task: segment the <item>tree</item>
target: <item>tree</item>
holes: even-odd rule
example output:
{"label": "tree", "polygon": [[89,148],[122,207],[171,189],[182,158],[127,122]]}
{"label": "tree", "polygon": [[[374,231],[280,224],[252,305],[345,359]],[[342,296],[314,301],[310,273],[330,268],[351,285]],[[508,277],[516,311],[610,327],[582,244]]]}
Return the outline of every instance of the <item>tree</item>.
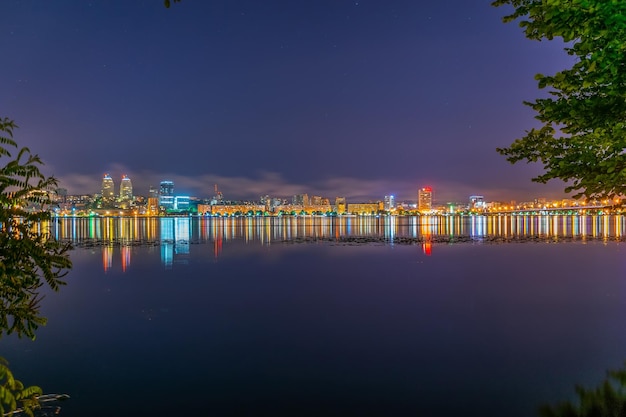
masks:
{"label": "tree", "polygon": [[[45,283],[56,292],[64,283],[61,279],[71,267],[71,262],[68,256],[69,244],[63,244],[55,240],[41,224],[50,219],[50,212],[40,209],[31,211],[28,206],[33,204],[43,207],[50,203],[50,193],[57,187],[57,180],[52,177],[45,177],[40,171],[39,167],[42,163],[39,157],[30,153],[29,148],[20,148],[16,157],[0,168],[0,261],[0,338],[3,333],[35,338],[35,330],[46,323],[46,319],[40,315],[39,306],[42,297],[38,292]],[[11,157],[10,148],[18,148],[13,138],[13,130],[17,127],[11,119],[0,119],[0,157]]]}
{"label": "tree", "polygon": [[576,386],[576,392],[578,399],[577,403],[565,402],[554,405],[544,405],[539,408],[539,416],[544,417],[621,417],[626,415],[626,368],[616,370],[608,371],[606,379],[595,389],[587,389],[581,386]]}
{"label": "tree", "polygon": [[32,417],[33,410],[39,407],[38,396],[42,394],[41,388],[36,386],[25,387],[20,381],[16,380],[9,369],[6,361],[0,357],[0,416],[4,416],[12,412],[17,410],[19,404],[21,410]]}
{"label": "tree", "polygon": [[495,0],[493,6],[512,5],[515,9],[513,13],[504,17],[504,22],[518,20],[527,38],[534,40],[550,40],[560,37],[566,44],[565,51],[576,59],[572,67],[550,75],[537,74],[538,88],[548,90],[548,97],[525,103],[533,109],[542,126],[525,132],[525,136],[514,141],[509,147],[496,149],[512,163],[522,161],[543,163],[545,172],[531,180],[542,184],[557,178],[567,183],[565,192],[575,192],[574,197],[612,197],[626,192],[626,1],[615,0]]}
{"label": "tree", "polygon": [[182,0],[172,0],[170,3],[170,0],[164,0],[164,4],[166,8],[169,8],[171,4],[171,2],[179,2]]}
{"label": "tree", "polygon": [[[17,127],[13,121],[6,118],[0,118],[0,158],[12,158],[11,150],[18,150],[16,157],[0,167],[0,335],[15,333],[19,337],[25,336],[35,339],[35,330],[47,322],[40,312],[40,288],[46,284],[55,291],[64,283],[61,279],[72,265],[68,255],[70,245],[57,242],[45,228],[45,221],[50,220],[50,213],[44,209],[50,202],[50,194],[57,186],[56,178],[43,176],[39,168],[42,164],[39,157],[30,153],[27,147],[19,149],[13,138],[13,130]],[[18,407],[32,416],[32,410],[38,406],[37,398],[41,391],[40,387],[26,387],[13,377],[4,359],[0,357],[0,415],[13,412]]]}

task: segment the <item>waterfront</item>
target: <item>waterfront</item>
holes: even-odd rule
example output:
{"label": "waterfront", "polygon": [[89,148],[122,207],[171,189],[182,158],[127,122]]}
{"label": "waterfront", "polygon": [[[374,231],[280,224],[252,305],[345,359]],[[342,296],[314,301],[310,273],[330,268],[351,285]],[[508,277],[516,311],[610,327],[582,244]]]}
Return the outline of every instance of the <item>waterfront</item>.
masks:
{"label": "waterfront", "polygon": [[72,256],[75,266],[60,293],[46,295],[43,308],[50,324],[39,330],[36,342],[5,338],[2,351],[24,382],[41,384],[46,391],[67,392],[73,397],[64,407],[62,415],[317,415],[532,416],[537,404],[573,398],[573,384],[595,385],[607,369],[621,366],[626,357],[624,255],[625,219],[621,216],[468,216],[464,217],[332,218],[126,218],[58,219],[50,225],[56,237],[76,243]]}
{"label": "waterfront", "polygon": [[622,240],[626,234],[626,215],[572,215],[556,214],[552,215],[484,215],[418,216],[362,216],[238,217],[231,218],[197,217],[58,217],[44,227],[48,228],[54,237],[81,245],[89,242],[101,244],[136,245],[174,241],[198,243],[238,239],[266,244],[303,239],[337,239],[353,237],[373,237],[393,244],[397,239],[409,238],[415,242],[432,240],[454,242],[456,238],[461,240],[546,238],[553,239],[581,239]]}

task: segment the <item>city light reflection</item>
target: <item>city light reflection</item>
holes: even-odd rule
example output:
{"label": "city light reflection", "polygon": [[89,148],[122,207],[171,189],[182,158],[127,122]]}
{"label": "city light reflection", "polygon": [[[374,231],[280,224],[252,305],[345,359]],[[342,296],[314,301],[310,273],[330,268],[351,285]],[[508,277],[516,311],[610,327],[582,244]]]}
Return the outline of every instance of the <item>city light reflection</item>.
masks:
{"label": "city light reflection", "polygon": [[159,248],[164,268],[172,268],[175,263],[186,263],[193,243],[212,243],[212,256],[217,259],[230,241],[240,240],[248,244],[269,245],[282,242],[339,241],[357,240],[364,243],[411,244],[420,245],[424,254],[429,255],[436,251],[436,244],[466,241],[475,243],[513,241],[520,241],[525,239],[551,241],[570,240],[583,242],[589,239],[604,241],[623,239],[626,226],[626,217],[622,215],[540,215],[400,216],[396,217],[354,216],[327,217],[319,216],[243,217],[226,218],[198,217],[175,217],[153,218],[128,217],[82,218],[56,218],[40,227],[45,228],[57,239],[71,242],[76,246],[101,247],[103,267],[108,272],[114,265],[114,260],[119,258],[122,272],[131,267],[132,246],[150,246]]}

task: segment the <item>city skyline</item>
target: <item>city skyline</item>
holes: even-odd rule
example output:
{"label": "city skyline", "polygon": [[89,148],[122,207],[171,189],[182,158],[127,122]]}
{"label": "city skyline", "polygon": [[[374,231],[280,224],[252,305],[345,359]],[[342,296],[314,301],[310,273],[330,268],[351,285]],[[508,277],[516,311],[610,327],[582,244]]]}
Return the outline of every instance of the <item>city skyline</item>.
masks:
{"label": "city skyline", "polygon": [[[132,178],[134,194],[148,196],[151,188],[158,187],[163,178],[173,181],[181,194],[205,198],[213,196],[214,185],[218,183],[225,190],[230,200],[248,200],[265,195],[276,197],[288,197],[298,194],[321,195],[333,198],[340,196],[356,201],[382,200],[387,195],[393,195],[396,201],[417,201],[415,196],[420,188],[429,187],[438,190],[432,201],[466,201],[471,195],[482,194],[495,201],[526,201],[538,198],[545,198],[550,200],[567,199],[572,197],[558,191],[542,193],[543,188],[538,188],[534,194],[515,193],[518,198],[510,198],[510,189],[493,190],[485,194],[468,185],[453,189],[441,189],[425,184],[408,181],[401,181],[396,184],[385,181],[369,181],[350,178],[346,179],[336,179],[317,187],[305,184],[295,184],[269,173],[263,176],[263,180],[257,181],[240,177],[230,178],[212,175],[208,175],[197,178],[190,178],[174,174],[162,177],[157,174],[149,173],[150,180],[130,175],[117,175],[113,178],[116,188],[116,195],[119,194],[120,179],[124,176]],[[68,189],[68,193],[75,195],[97,194],[102,178],[86,178],[82,176],[69,181],[61,180],[60,188]],[[67,184],[79,184],[79,187],[71,188]],[[381,189],[382,193],[371,191]],[[499,190],[500,194],[490,194]],[[333,189],[340,193],[332,193]],[[451,182],[452,186],[458,185]]]}
{"label": "city skyline", "polygon": [[365,200],[392,193],[400,199],[414,198],[415,185],[426,184],[440,191],[440,200],[455,200],[471,194],[492,195],[505,200],[542,196],[549,198],[565,197],[563,183],[535,184],[529,180],[542,170],[538,165],[510,165],[494,149],[508,145],[534,124],[532,112],[521,103],[541,95],[533,78],[537,72],[550,74],[569,65],[570,60],[558,42],[532,42],[525,39],[519,26],[502,24],[505,8],[495,9],[486,2],[449,1],[420,4],[408,0],[376,1],[263,2],[245,1],[183,2],[167,10],[159,0],[139,2],[95,1],[83,4],[66,0],[54,1],[8,1],[0,18],[0,41],[7,59],[3,68],[3,96],[0,100],[0,114],[17,121],[16,140],[42,157],[45,172],[58,178],[62,187],[84,194],[99,187],[97,176],[102,172],[124,173],[137,180],[132,187],[142,191],[166,177],[176,182],[185,194],[210,195],[212,184],[219,183],[234,199],[253,195],[303,192]]}
{"label": "city skyline", "polygon": [[[475,195],[461,196],[456,199],[441,200],[435,197],[435,190],[426,184],[415,188],[417,198],[399,198],[394,194],[387,194],[370,198],[355,199],[341,195],[334,196],[320,195],[303,190],[291,194],[279,193],[271,195],[267,193],[256,196],[251,195],[241,198],[230,198],[224,196],[217,183],[213,184],[213,194],[192,194],[174,191],[178,189],[174,181],[167,179],[158,181],[158,186],[150,185],[145,193],[141,191],[133,193],[133,187],[130,176],[122,174],[120,178],[119,188],[116,189],[116,182],[108,172],[101,177],[101,192],[76,193],[61,186],[64,195],[71,195],[75,196],[88,195],[94,197],[98,195],[109,200],[129,201],[136,197],[146,198],[155,197],[159,200],[159,204],[166,207],[173,206],[175,198],[181,197],[185,199],[191,197],[204,200],[212,200],[211,204],[219,204],[223,202],[237,201],[258,202],[264,203],[265,199],[279,199],[294,205],[314,205],[331,204],[330,201],[341,200],[345,205],[348,200],[353,203],[382,202],[387,210],[398,204],[413,204],[421,210],[428,210],[434,207],[448,204],[468,203],[475,206],[477,197],[484,204],[488,202],[499,203],[526,203],[534,201],[545,201],[574,200],[570,198],[555,198],[551,199],[544,196],[527,196],[521,200],[508,200],[491,196]],[[351,193],[351,195],[359,195],[358,190]],[[163,203],[163,198],[167,199],[167,202]]]}

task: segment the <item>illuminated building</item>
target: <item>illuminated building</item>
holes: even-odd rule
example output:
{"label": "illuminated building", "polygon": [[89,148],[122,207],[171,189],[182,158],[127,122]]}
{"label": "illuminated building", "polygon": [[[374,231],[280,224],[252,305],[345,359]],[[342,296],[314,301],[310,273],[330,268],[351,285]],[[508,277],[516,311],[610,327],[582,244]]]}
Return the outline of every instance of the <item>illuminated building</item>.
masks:
{"label": "illuminated building", "polygon": [[486,203],[484,197],[484,196],[477,195],[473,195],[469,197],[470,203],[469,205],[470,209],[477,210],[485,210],[486,208]]}
{"label": "illuminated building", "polygon": [[190,197],[188,196],[178,196],[174,197],[174,209],[179,210],[188,210],[190,206]]}
{"label": "illuminated building", "polygon": [[159,199],[155,197],[149,197],[146,205],[147,209],[146,214],[149,215],[157,215],[159,211],[158,209],[159,205]]}
{"label": "illuminated building", "polygon": [[388,211],[394,209],[395,207],[395,197],[392,195],[388,195],[384,197],[384,209]]}
{"label": "illuminated building", "polygon": [[125,175],[123,175],[120,186],[120,200],[124,201],[125,200],[132,200],[133,198],[133,192],[132,183],[130,179]]}
{"label": "illuminated building", "polygon": [[425,187],[418,190],[418,198],[417,200],[418,210],[423,211],[421,210],[428,211],[432,209],[432,203],[433,199],[432,196],[433,192],[431,187]]}
{"label": "illuminated building", "polygon": [[292,201],[293,205],[298,206],[308,206],[309,204],[309,199],[308,194],[300,194],[298,195],[294,195]]}
{"label": "illuminated building", "polygon": [[218,189],[218,184],[214,184],[214,193],[215,193],[210,203],[215,205],[218,204],[222,204],[224,201],[223,193]]}
{"label": "illuminated building", "polygon": [[197,209],[199,215],[209,215],[230,216],[243,215],[241,216],[250,215],[262,215],[265,211],[265,206],[256,204],[255,205],[239,204],[227,204],[215,205],[199,204]]}
{"label": "illuminated building", "polygon": [[213,214],[212,213],[212,205],[208,204],[198,204],[197,209],[198,216],[199,215]]}
{"label": "illuminated building", "polygon": [[110,174],[105,174],[102,180],[101,190],[101,194],[103,199],[110,200],[114,199],[115,194],[114,189],[114,184],[113,179],[108,175]]}
{"label": "illuminated building", "polygon": [[162,196],[173,196],[174,194],[174,182],[165,180],[166,181],[161,181],[160,186],[160,190],[159,194]]}
{"label": "illuminated building", "polygon": [[346,198],[344,197],[336,197],[335,202],[335,210],[338,214],[342,214],[346,212]]}
{"label": "illuminated building", "polygon": [[383,203],[384,202],[380,201],[375,203],[352,203],[348,204],[347,211],[352,214],[359,214],[363,215],[364,214],[370,215],[376,214],[383,209]]}
{"label": "illuminated building", "polygon": [[57,201],[64,202],[66,202],[67,196],[67,189],[63,188],[57,188],[55,191],[56,197],[52,197],[53,199],[57,199]]}
{"label": "illuminated building", "polygon": [[173,181],[165,181],[161,181],[160,185],[159,198],[159,205],[166,209],[174,209],[174,185]]}
{"label": "illuminated building", "polygon": [[152,186],[150,186],[149,189],[149,198],[157,198],[158,200],[159,193],[158,189]]}

